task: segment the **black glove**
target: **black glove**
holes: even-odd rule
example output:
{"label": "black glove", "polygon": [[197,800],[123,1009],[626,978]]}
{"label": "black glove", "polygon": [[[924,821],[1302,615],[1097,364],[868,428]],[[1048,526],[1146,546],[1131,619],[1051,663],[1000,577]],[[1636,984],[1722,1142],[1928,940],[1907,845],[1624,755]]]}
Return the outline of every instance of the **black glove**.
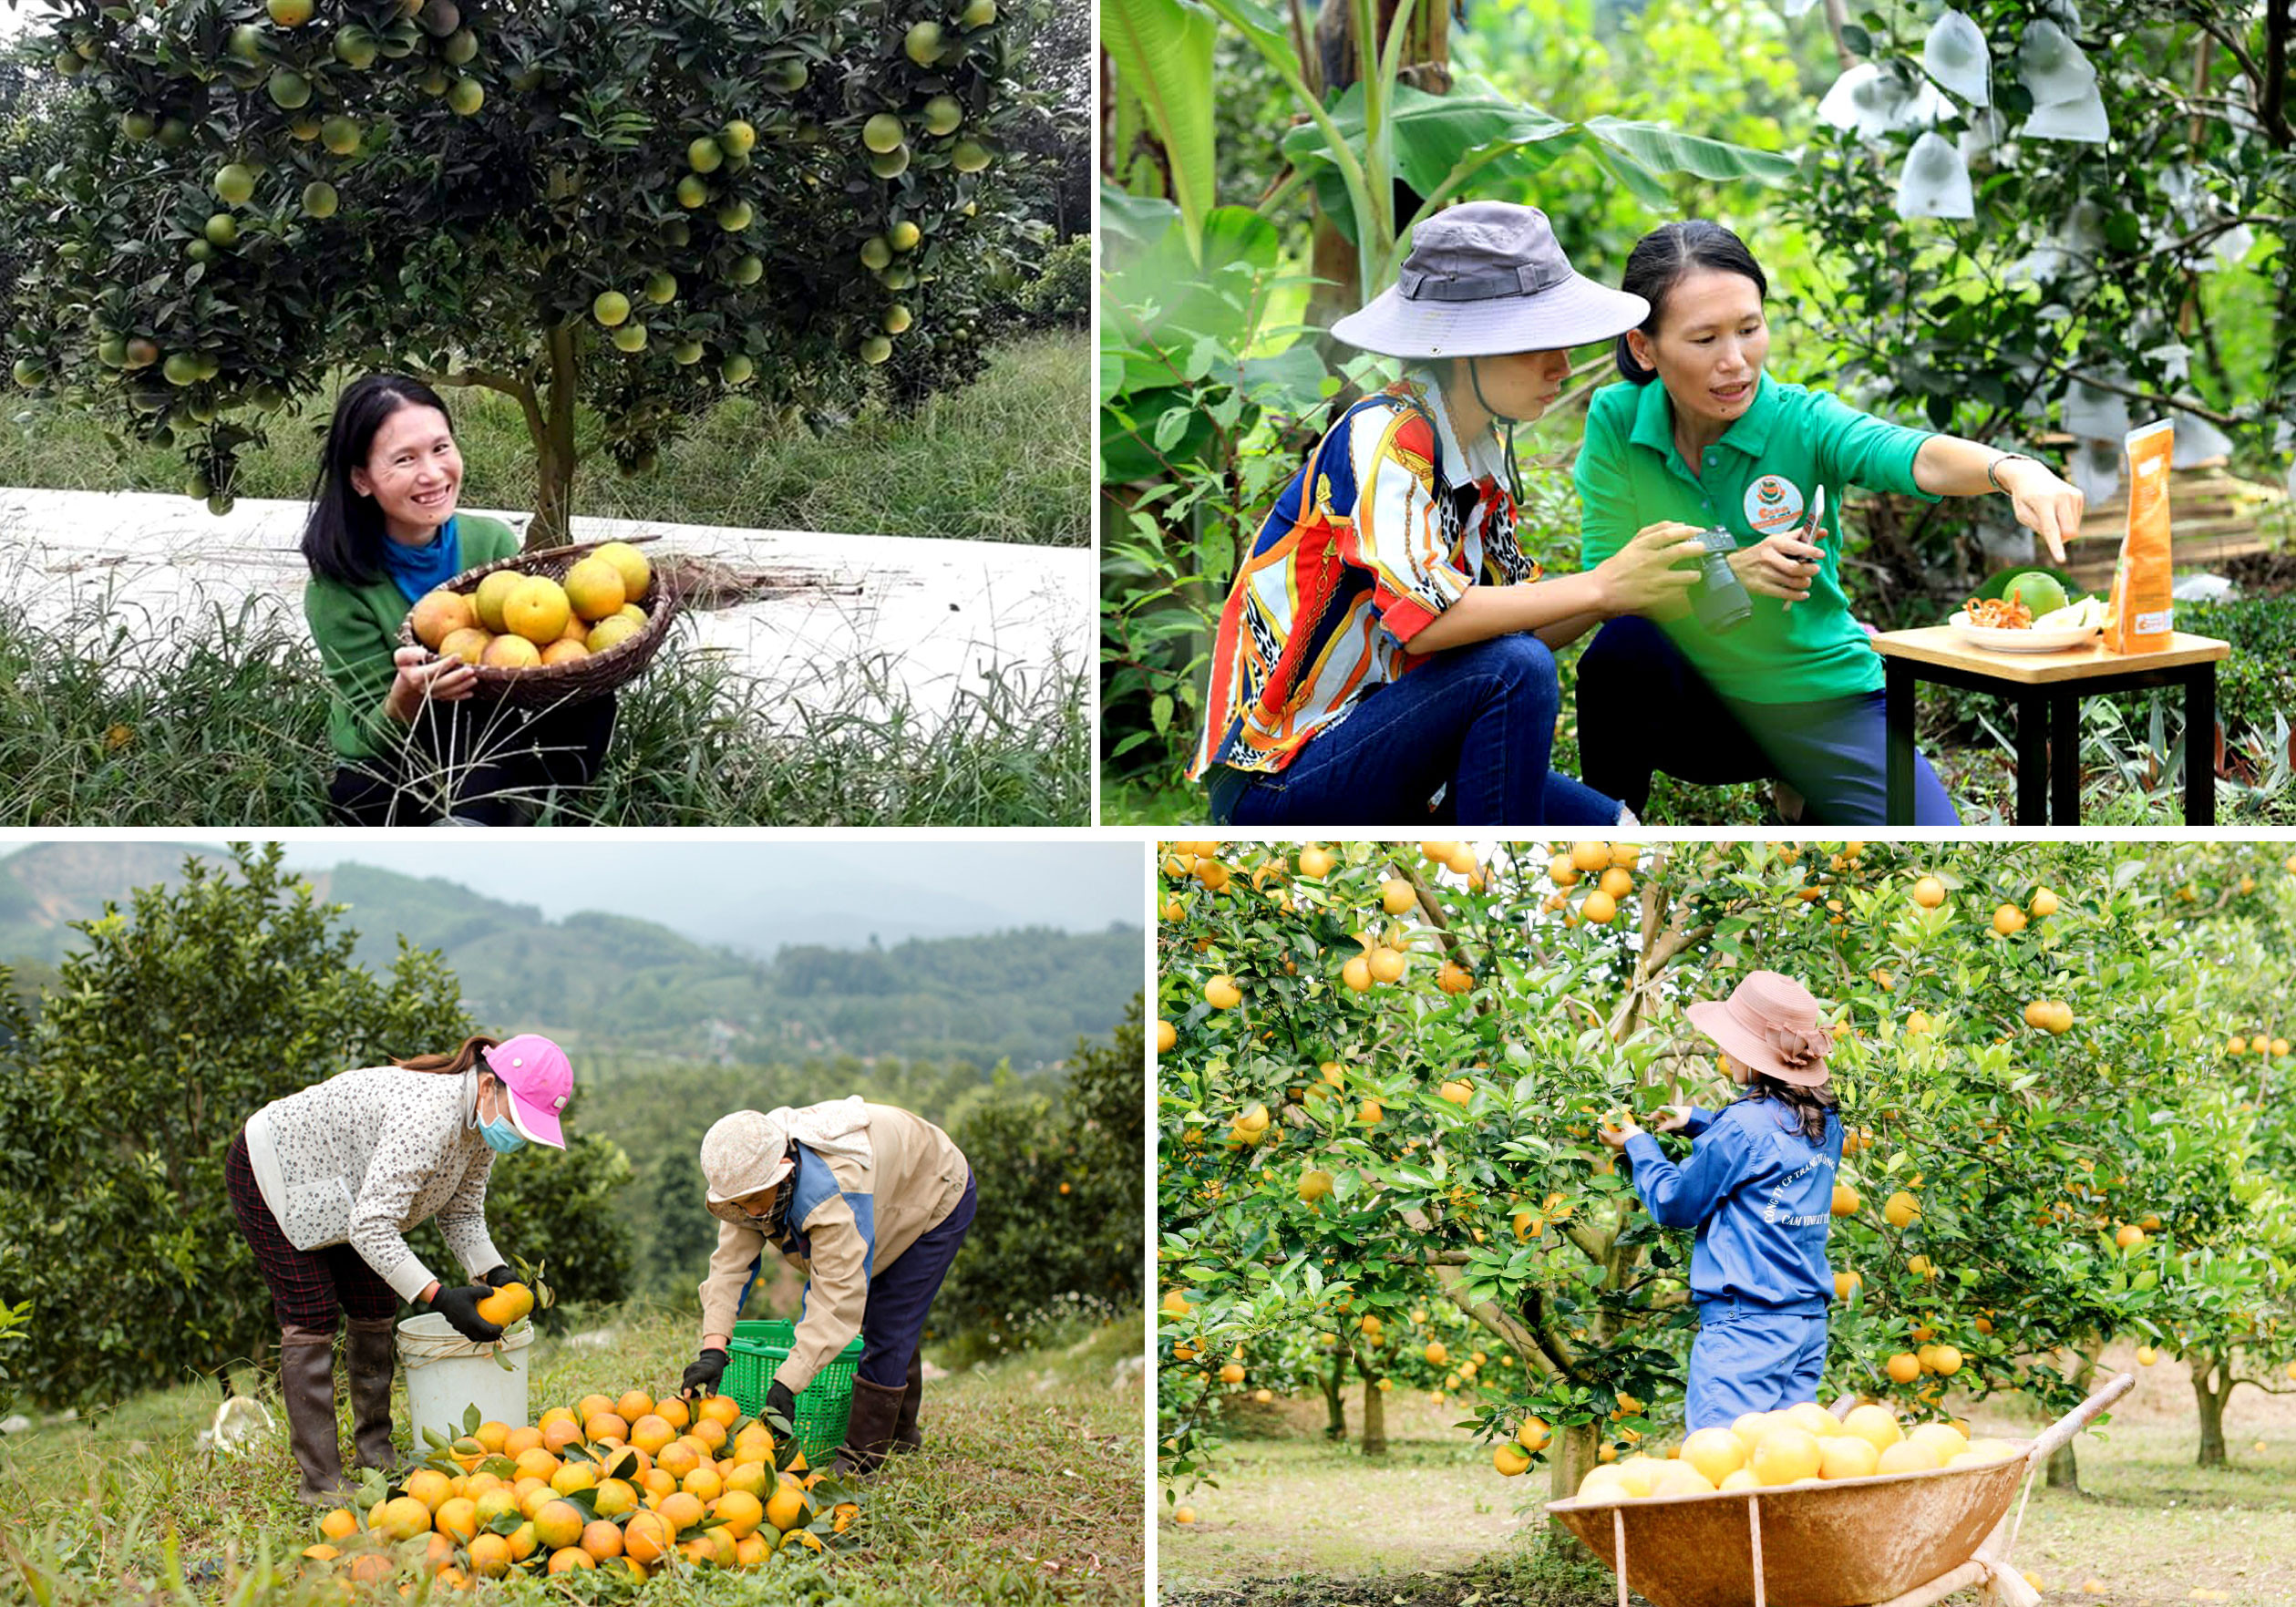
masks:
{"label": "black glove", "polygon": [[483,1282],[491,1288],[498,1290],[518,1280],[517,1276],[507,1264],[499,1264],[483,1274]]}
{"label": "black glove", "polygon": [[477,1308],[479,1302],[491,1294],[491,1289],[482,1285],[441,1287],[430,1303],[430,1309],[446,1317],[448,1322],[464,1338],[477,1344],[490,1344],[500,1339],[503,1328],[479,1316]]}
{"label": "black glove", "polygon": [[765,1414],[767,1418],[777,1416],[794,1430],[794,1395],[784,1383],[776,1380],[770,1384],[767,1396]]}
{"label": "black glove", "polygon": [[728,1363],[727,1353],[721,1349],[706,1348],[700,1351],[697,1359],[685,1369],[681,1381],[680,1396],[690,1397],[697,1394],[709,1395],[717,1393],[717,1387]]}

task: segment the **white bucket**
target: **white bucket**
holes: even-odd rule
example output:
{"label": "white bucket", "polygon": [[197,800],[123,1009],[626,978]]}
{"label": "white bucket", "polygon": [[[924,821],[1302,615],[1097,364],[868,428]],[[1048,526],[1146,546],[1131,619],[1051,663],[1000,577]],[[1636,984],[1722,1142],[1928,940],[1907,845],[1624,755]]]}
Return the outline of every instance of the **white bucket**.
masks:
{"label": "white bucket", "polygon": [[497,1421],[516,1428],[529,1424],[527,1351],[534,1337],[530,1324],[522,1321],[507,1331],[498,1348],[510,1365],[507,1371],[496,1361],[497,1345],[477,1345],[459,1335],[442,1314],[429,1312],[400,1322],[396,1339],[398,1365],[405,1377],[417,1456],[428,1453],[425,1429],[435,1430],[449,1441],[465,1434],[465,1414],[475,1405],[481,1421]]}

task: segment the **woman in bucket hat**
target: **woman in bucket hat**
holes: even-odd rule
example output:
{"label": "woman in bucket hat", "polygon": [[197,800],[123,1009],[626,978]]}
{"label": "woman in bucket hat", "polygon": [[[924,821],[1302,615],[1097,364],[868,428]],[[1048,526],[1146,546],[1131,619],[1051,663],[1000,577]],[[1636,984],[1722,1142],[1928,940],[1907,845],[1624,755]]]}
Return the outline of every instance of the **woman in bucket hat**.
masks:
{"label": "woman in bucket hat", "polygon": [[768,1244],[808,1278],[801,1319],[767,1391],[766,1412],[791,1420],[796,1396],[859,1334],[863,1341],[846,1437],[835,1464],[839,1473],[871,1473],[889,1452],[921,1448],[917,1423],[923,1379],[921,1344],[930,1307],[975,1214],[976,1189],[968,1160],[943,1131],[920,1116],[855,1097],[804,1107],[731,1113],[711,1127],[700,1148],[709,1211],[720,1221],[718,1244],[700,1290],[703,1332],[699,1356],[681,1380],[685,1396],[715,1393],[727,1364],[727,1346]]}
{"label": "woman in bucket hat", "polygon": [[1775,972],[1755,971],[1739,983],[1727,1001],[1694,1003],[1687,1013],[1694,1025],[1719,1046],[1721,1066],[1747,1092],[1716,1114],[1677,1106],[1655,1128],[1686,1132],[1695,1140],[1690,1159],[1678,1168],[1632,1120],[1600,1129],[1602,1140],[1632,1160],[1634,1187],[1660,1226],[1696,1229],[1690,1279],[1701,1325],[1690,1356],[1685,1432],[1730,1425],[1741,1415],[1815,1400],[1825,1362],[1832,1275],[1824,1255],[1844,1134],[1826,1062],[1833,1038],[1817,1002],[1799,982]]}
{"label": "woman in bucket hat", "polygon": [[1241,560],[1213,645],[1205,726],[1190,775],[1207,785],[1214,819],[1239,825],[1423,821],[1439,793],[1444,815],[1460,823],[1614,825],[1627,819],[1619,803],[1548,767],[1560,697],[1552,651],[1605,619],[1655,608],[1691,586],[1688,528],[1640,538],[1594,569],[1548,579],[1518,543],[1513,426],[1539,417],[1569,381],[1569,347],[1609,339],[1643,320],[1647,304],[1574,273],[1542,212],[1507,202],[1468,202],[1421,222],[1396,283],[1332,328],[1336,339],[1406,362],[1405,377],[1342,415],[1281,495]]}
{"label": "woman in bucket hat", "polygon": [[[280,1329],[280,1379],[304,1502],[321,1505],[346,1495],[336,1431],[332,1350],[338,1310],[349,1319],[346,1345],[356,1467],[394,1467],[390,1410],[397,1301],[427,1304],[474,1344],[499,1340],[502,1329],[477,1315],[477,1303],[513,1276],[489,1234],[483,1206],[492,1160],[530,1141],[563,1149],[561,1118],[573,1091],[570,1063],[551,1039],[524,1034],[506,1040],[474,1035],[457,1049],[345,1072],[258,1109],[232,1142],[226,1159],[227,1194],[271,1294]],[[403,1235],[433,1217],[472,1283],[448,1287],[417,1257]]]}

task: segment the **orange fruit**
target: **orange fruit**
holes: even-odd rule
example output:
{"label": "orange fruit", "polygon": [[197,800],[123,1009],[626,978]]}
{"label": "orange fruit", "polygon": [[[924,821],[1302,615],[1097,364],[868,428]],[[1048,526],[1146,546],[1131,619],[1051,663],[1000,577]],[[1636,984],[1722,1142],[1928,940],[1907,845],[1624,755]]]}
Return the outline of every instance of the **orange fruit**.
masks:
{"label": "orange fruit", "polygon": [[305,1559],[313,1561],[324,1562],[335,1561],[342,1554],[335,1546],[319,1543],[304,1548],[300,1554]]}
{"label": "orange fruit", "polygon": [[793,1478],[785,1478],[765,1505],[765,1515],[777,1530],[786,1532],[798,1528],[809,1519],[812,1504],[808,1491]]}
{"label": "orange fruit", "polygon": [[531,1478],[548,1482],[560,1468],[559,1458],[548,1449],[536,1447],[519,1453],[515,1459],[516,1471],[520,1478]]}
{"label": "orange fruit", "polygon": [[663,1497],[658,1510],[660,1515],[671,1523],[675,1530],[681,1533],[700,1521],[705,1515],[705,1503],[690,1492],[681,1490]]}
{"label": "orange fruit", "polygon": [[621,1556],[624,1549],[623,1532],[619,1526],[602,1518],[586,1525],[581,1533],[581,1549],[595,1561],[605,1561]]}
{"label": "orange fruit", "polygon": [[478,1526],[475,1502],[467,1497],[454,1497],[441,1503],[434,1517],[434,1528],[438,1533],[450,1537],[468,1544],[477,1533]]}
{"label": "orange fruit", "polygon": [[655,1414],[670,1424],[674,1430],[682,1430],[691,1423],[691,1415],[688,1403],[678,1396],[667,1396],[657,1401],[654,1409]]}
{"label": "orange fruit", "polygon": [[561,1495],[571,1494],[577,1490],[593,1489],[599,1478],[595,1465],[587,1461],[569,1459],[550,1478],[551,1487]]}
{"label": "orange fruit", "polygon": [[525,1450],[543,1447],[543,1435],[540,1428],[532,1427],[519,1427],[509,1431],[500,1448],[503,1454],[516,1460]]}
{"label": "orange fruit", "polygon": [[481,1423],[474,1437],[489,1453],[502,1453],[505,1449],[508,1437],[511,1431],[507,1425],[495,1421]]}
{"label": "orange fruit", "polygon": [[639,1503],[635,1489],[626,1479],[610,1478],[601,1481],[595,1488],[593,1494],[593,1505],[602,1517],[612,1518],[622,1516],[636,1509]]}
{"label": "orange fruit", "polygon": [[539,1541],[531,1520],[521,1524],[507,1537],[511,1558],[514,1562],[523,1562],[534,1554],[539,1548]]}
{"label": "orange fruit", "polygon": [[[428,1530],[432,1519],[430,1508],[416,1496],[405,1495],[379,1504],[373,1511],[371,1526],[395,1540],[411,1540]],[[443,1476],[437,1476],[443,1487]]]}
{"label": "orange fruit", "polygon": [[582,1397],[577,1402],[571,1414],[577,1420],[587,1421],[590,1417],[613,1410],[615,1403],[613,1398],[599,1393],[592,1393]]}
{"label": "orange fruit", "polygon": [[539,1544],[554,1552],[577,1545],[582,1536],[586,1521],[581,1510],[571,1503],[561,1499],[551,1499],[542,1505],[532,1519]]}
{"label": "orange fruit", "polygon": [[350,1570],[350,1578],[355,1582],[373,1582],[387,1580],[395,1570],[395,1561],[388,1556],[377,1553],[371,1553],[354,1558]]}
{"label": "orange fruit", "polygon": [[348,1509],[335,1509],[326,1513],[320,1522],[320,1531],[328,1540],[345,1540],[359,1531],[360,1525],[356,1515]]}
{"label": "orange fruit", "polygon": [[714,1466],[698,1467],[684,1478],[680,1487],[685,1492],[705,1503],[715,1500],[722,1492],[724,1486],[723,1478]]}
{"label": "orange fruit", "polygon": [[730,1428],[743,1416],[739,1404],[729,1396],[718,1395],[707,1397],[700,1404],[698,1416],[714,1420],[722,1427]]}
{"label": "orange fruit", "polygon": [[570,1547],[551,1552],[546,1572],[555,1575],[577,1570],[595,1571],[596,1563],[590,1554],[577,1547]]}
{"label": "orange fruit", "polygon": [[736,1567],[743,1569],[753,1568],[761,1565],[771,1553],[773,1548],[761,1533],[752,1533],[743,1537],[736,1542]]}
{"label": "orange fruit", "polygon": [[508,1572],[512,1561],[509,1540],[505,1536],[492,1533],[483,1533],[471,1540],[468,1549],[472,1572],[483,1577],[500,1577]]}
{"label": "orange fruit", "polygon": [[1747,1464],[1758,1483],[1765,1486],[1785,1485],[1798,1479],[1818,1476],[1822,1458],[1817,1440],[1805,1430],[1785,1424],[1768,1431],[1754,1449]]}
{"label": "orange fruit", "polygon": [[584,1437],[592,1442],[611,1440],[617,1442],[626,1441],[631,1432],[629,1423],[617,1413],[610,1410],[592,1415],[585,1419],[583,1427]]}
{"label": "orange fruit", "polygon": [[623,1533],[623,1540],[627,1556],[642,1563],[650,1564],[659,1561],[672,1548],[674,1542],[674,1531],[669,1521],[654,1511],[640,1511],[632,1516]]}
{"label": "orange fruit", "polygon": [[700,1454],[684,1439],[673,1441],[660,1449],[654,1458],[654,1467],[678,1480],[700,1465]]}
{"label": "orange fruit", "polygon": [[651,1456],[655,1455],[676,1438],[676,1430],[658,1414],[650,1412],[641,1415],[631,1422],[627,1443]]}
{"label": "orange fruit", "polygon": [[416,637],[426,646],[437,652],[447,636],[456,631],[479,627],[479,619],[471,596],[441,589],[426,593],[410,610],[409,616]]}
{"label": "orange fruit", "polygon": [[561,1452],[567,1447],[581,1441],[582,1435],[581,1425],[569,1417],[553,1421],[543,1428],[544,1447],[553,1453]]}
{"label": "orange fruit", "polygon": [[[445,1475],[432,1468],[420,1468],[405,1480],[405,1496],[420,1503],[433,1514],[448,1495],[448,1480]],[[429,1524],[427,1517],[423,1528],[427,1529]]]}
{"label": "orange fruit", "polygon": [[716,1510],[716,1516],[724,1519],[728,1531],[736,1541],[753,1533],[765,1519],[765,1506],[755,1495],[740,1491],[730,1491],[719,1498]]}
{"label": "orange fruit", "polygon": [[633,1389],[624,1393],[616,1402],[613,1408],[617,1414],[633,1425],[638,1419],[654,1412],[654,1406],[653,1397],[642,1390]]}

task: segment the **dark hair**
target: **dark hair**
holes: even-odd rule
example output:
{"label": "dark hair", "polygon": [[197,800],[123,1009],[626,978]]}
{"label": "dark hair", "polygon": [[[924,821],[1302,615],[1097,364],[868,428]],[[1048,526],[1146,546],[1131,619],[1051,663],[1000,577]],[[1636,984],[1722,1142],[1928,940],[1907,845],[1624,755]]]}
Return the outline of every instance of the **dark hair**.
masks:
{"label": "dark hair", "polygon": [[1803,1137],[1811,1144],[1822,1147],[1825,1142],[1828,1115],[1838,1113],[1838,1101],[1829,1084],[1812,1087],[1789,1084],[1757,1072],[1751,1072],[1744,1099],[1775,1101],[1787,1107],[1794,1118],[1791,1125],[1782,1120],[1780,1126],[1797,1126]]}
{"label": "dark hair", "polygon": [[[1654,336],[1663,315],[1665,300],[1676,283],[1694,268],[1705,268],[1740,274],[1752,280],[1759,296],[1766,296],[1766,278],[1746,245],[1733,232],[1714,222],[1694,220],[1665,224],[1642,237],[1630,252],[1622,289],[1642,297],[1651,304],[1650,315],[1638,328],[1647,336]],[[1624,334],[1616,340],[1614,358],[1621,376],[1638,385],[1655,378],[1655,370],[1642,366],[1632,355]]]}
{"label": "dark hair", "polygon": [[420,381],[403,375],[379,374],[358,379],[341,394],[328,427],[300,549],[313,572],[323,578],[350,586],[370,585],[385,574],[384,544],[387,538],[381,511],[372,497],[358,493],[350,480],[351,470],[366,467],[375,436],[386,419],[407,406],[437,408],[453,431],[452,418],[439,395]]}
{"label": "dark hair", "polygon": [[499,1040],[484,1035],[475,1035],[466,1039],[457,1051],[447,1053],[437,1053],[407,1058],[392,1057],[392,1064],[401,1068],[427,1073],[459,1074],[478,1062],[480,1051],[499,1046]]}

